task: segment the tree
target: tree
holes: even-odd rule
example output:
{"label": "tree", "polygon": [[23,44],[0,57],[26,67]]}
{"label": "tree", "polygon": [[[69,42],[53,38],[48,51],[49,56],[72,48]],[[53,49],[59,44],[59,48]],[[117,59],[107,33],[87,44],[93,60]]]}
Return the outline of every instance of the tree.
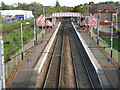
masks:
{"label": "tree", "polygon": [[73,10],[73,12],[75,12],[86,13],[87,11],[85,7],[81,4],[82,5],[75,6]]}
{"label": "tree", "polygon": [[84,3],[84,6],[88,5],[88,3]]}
{"label": "tree", "polygon": [[9,8],[10,10],[9,5],[5,5],[5,3],[3,2],[1,2],[2,10],[9,10]]}
{"label": "tree", "polygon": [[17,5],[16,9],[25,10],[27,10],[29,5],[25,3],[17,3]]}
{"label": "tree", "polygon": [[90,4],[88,5],[92,5],[96,4],[92,1],[88,3]]}
{"label": "tree", "polygon": [[56,7],[60,7],[60,5],[58,1],[58,0],[56,2]]}

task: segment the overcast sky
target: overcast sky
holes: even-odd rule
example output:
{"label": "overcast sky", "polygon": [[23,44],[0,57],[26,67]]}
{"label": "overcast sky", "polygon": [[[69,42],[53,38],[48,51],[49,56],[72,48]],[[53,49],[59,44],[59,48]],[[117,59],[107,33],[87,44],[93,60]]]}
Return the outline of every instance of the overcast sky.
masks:
{"label": "overcast sky", "polygon": [[[95,2],[96,3],[104,1],[119,1],[120,3],[120,0],[58,0],[61,6],[75,6],[80,4],[89,3],[91,1]],[[54,6],[56,1],[57,0],[1,0],[6,4],[11,5],[11,4],[20,2],[21,3],[25,3],[38,2],[42,4],[42,5],[49,6]]]}

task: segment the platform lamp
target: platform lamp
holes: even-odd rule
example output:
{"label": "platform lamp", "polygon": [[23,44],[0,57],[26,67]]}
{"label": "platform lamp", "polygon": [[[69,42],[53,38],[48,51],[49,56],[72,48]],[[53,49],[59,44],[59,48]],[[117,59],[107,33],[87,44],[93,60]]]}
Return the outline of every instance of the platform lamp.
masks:
{"label": "platform lamp", "polygon": [[107,59],[109,60],[107,61],[112,62],[112,58],[113,50],[113,16],[112,14],[111,26],[111,31],[110,44],[110,58]]}
{"label": "platform lamp", "polygon": [[23,24],[31,24],[29,22],[23,23],[21,21],[21,48],[22,46],[21,53],[21,60],[23,60],[24,56],[23,43]]}

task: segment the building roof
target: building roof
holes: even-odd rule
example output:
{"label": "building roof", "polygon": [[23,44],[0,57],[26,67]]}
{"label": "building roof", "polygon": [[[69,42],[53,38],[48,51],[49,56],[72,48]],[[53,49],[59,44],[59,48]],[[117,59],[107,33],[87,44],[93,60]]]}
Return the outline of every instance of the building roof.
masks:
{"label": "building roof", "polygon": [[[37,21],[37,26],[53,26],[53,23],[48,20],[47,19],[45,24],[45,16],[42,14],[41,14]],[[47,17],[46,16],[46,18],[47,18]]]}
{"label": "building roof", "polygon": [[85,21],[84,19],[80,24],[81,25],[85,25],[92,26],[97,25],[97,20],[91,13],[90,15],[85,17]]}

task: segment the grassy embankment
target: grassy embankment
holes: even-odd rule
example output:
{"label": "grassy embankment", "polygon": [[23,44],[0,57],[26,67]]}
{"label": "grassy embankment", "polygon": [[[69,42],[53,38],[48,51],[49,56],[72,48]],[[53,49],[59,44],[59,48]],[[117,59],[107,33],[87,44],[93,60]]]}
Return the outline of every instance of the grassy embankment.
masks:
{"label": "grassy embankment", "polygon": [[[117,50],[120,50],[120,42],[119,44],[120,40],[114,39],[113,40],[113,48]],[[108,38],[101,38],[110,45],[111,43],[110,39]]]}
{"label": "grassy embankment", "polygon": [[[113,42],[113,49],[114,47],[113,52],[113,57],[119,64],[120,62],[120,52],[117,50],[120,50],[120,42],[119,44],[120,40],[118,40],[114,39]],[[101,38],[110,45],[110,43],[111,43],[109,38]],[[109,54],[110,52],[110,48],[106,48],[106,50]]]}
{"label": "grassy embankment", "polygon": [[[10,23],[9,24],[7,23],[3,23],[2,26],[2,32],[4,32],[3,37],[4,42],[13,42],[10,44],[4,44],[4,48],[5,58],[6,61],[8,59],[18,51],[21,47],[21,36],[20,38],[21,34],[20,29],[20,23],[22,22],[14,22]],[[33,38],[34,34],[34,32],[32,28],[32,30],[24,29],[23,30],[23,41],[27,41]],[[24,21],[23,22],[23,23],[28,21],[30,24],[28,25],[23,25],[23,28],[29,26],[33,28],[33,23],[34,24],[33,20],[26,20]],[[11,53],[8,53],[9,52]],[[6,54],[7,53],[9,54]]]}

